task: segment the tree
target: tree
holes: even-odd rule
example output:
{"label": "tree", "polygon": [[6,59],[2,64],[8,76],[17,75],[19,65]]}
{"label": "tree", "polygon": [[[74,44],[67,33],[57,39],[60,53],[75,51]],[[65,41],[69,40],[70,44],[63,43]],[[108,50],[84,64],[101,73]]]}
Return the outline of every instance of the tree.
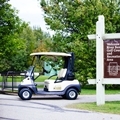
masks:
{"label": "tree", "polygon": [[[23,45],[24,46],[23,49],[21,49],[21,54],[18,54],[19,55],[19,59],[18,60],[16,59],[15,60],[17,60],[16,62],[18,65],[19,63],[17,63],[17,61],[21,61],[20,63],[22,64],[21,66],[22,66],[22,68],[25,68],[28,67],[29,65],[31,65],[32,60],[31,59],[33,58],[30,55],[32,52],[42,52],[42,51],[49,51],[49,46],[48,43],[50,43],[50,35],[42,31],[41,28],[38,27],[34,27],[32,28],[30,26],[28,26],[25,28],[23,29],[23,32],[21,32],[21,34],[19,36],[20,41],[23,41],[24,43]],[[19,51],[20,52],[20,50]],[[17,56],[16,56],[18,58]],[[23,66],[23,65],[25,65]],[[23,60],[23,61],[22,61]]]}
{"label": "tree", "polygon": [[42,31],[41,28],[37,27],[33,27],[33,31],[36,38],[36,49],[33,51],[37,52],[48,51],[50,51],[51,48],[49,46],[51,45],[49,45],[51,42],[51,36],[47,33]]}
{"label": "tree", "polygon": [[0,71],[4,71],[10,69],[11,67],[12,59],[18,52],[17,53],[18,48],[22,48],[21,43],[17,37],[18,37],[18,34],[22,32],[23,27],[27,26],[26,25],[26,23],[21,20],[17,15],[17,11],[14,9],[12,9],[11,5],[7,2],[10,0],[1,0],[0,3]]}
{"label": "tree", "polygon": [[[17,14],[18,14],[18,12],[17,10],[12,8],[13,7],[9,4],[9,0],[1,0],[0,3],[0,41],[0,72],[5,71],[11,70],[20,71],[25,70],[31,63],[30,53],[36,50],[37,49],[38,51],[41,45],[40,43],[41,39],[43,42],[46,41],[49,43],[48,41],[50,41],[49,39],[49,35],[42,32],[43,31],[39,28],[33,29],[28,25],[30,24],[26,23],[19,18]],[[46,49],[50,48],[46,46]]]}
{"label": "tree", "polygon": [[79,80],[84,84],[86,84],[88,78],[92,78],[96,76],[95,71],[96,59],[95,42],[88,42],[88,40],[87,35],[95,33],[95,28],[96,22],[98,19],[98,15],[104,14],[105,18],[106,26],[106,31],[107,33],[112,32],[120,32],[120,6],[120,2],[117,0],[49,0],[51,1],[45,0],[41,0],[40,4],[41,4],[42,8],[44,11],[45,15],[44,17],[46,22],[50,27],[50,28],[56,32],[56,33],[53,37],[53,46],[57,45],[57,47],[53,47],[53,50],[58,51],[63,51],[68,52],[73,51],[75,54],[76,58],[75,65],[75,69],[77,69],[76,75]]}

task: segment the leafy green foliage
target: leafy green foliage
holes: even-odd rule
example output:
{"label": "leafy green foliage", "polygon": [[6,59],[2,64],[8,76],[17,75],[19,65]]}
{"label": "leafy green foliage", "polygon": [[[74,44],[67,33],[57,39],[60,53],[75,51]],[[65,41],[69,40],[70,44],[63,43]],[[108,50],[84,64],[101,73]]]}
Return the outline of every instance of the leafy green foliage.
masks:
{"label": "leafy green foliage", "polygon": [[53,49],[53,51],[74,52],[76,57],[75,62],[76,75],[77,79],[84,84],[86,84],[88,78],[95,78],[96,74],[96,67],[95,69],[96,63],[96,58],[95,41],[89,42],[88,41],[87,35],[90,34],[95,34],[96,30],[95,29],[96,23],[98,19],[98,15],[103,15],[105,16],[106,30],[107,33],[116,32],[120,32],[120,2],[117,0],[66,0],[49,0],[51,1],[45,0],[41,0],[40,4],[41,4],[42,8],[44,11],[45,15],[44,17],[47,24],[49,25],[51,29],[55,31],[55,35],[53,37],[52,43],[51,45]]}
{"label": "leafy green foliage", "polygon": [[[23,49],[20,49],[22,50],[20,55],[19,53],[19,57],[20,57],[18,61],[22,61],[21,64],[22,62],[21,68],[23,68],[23,69],[27,67],[32,64],[32,57],[29,55],[33,52],[37,52],[46,51],[50,48],[47,45],[46,41],[48,42],[50,41],[50,37],[49,34],[45,33],[41,30],[42,29],[38,27],[34,27],[32,28],[28,26],[26,27],[25,27],[19,36],[19,38],[24,42],[23,46],[24,45]],[[20,64],[19,62],[16,64]],[[15,60],[17,60],[16,57]]]}
{"label": "leafy green foliage", "polygon": [[37,27],[33,27],[33,32],[36,40],[35,45],[35,50],[33,51],[38,52],[47,51],[51,51],[50,50],[49,44],[51,44],[51,38],[49,34],[42,31],[41,28]]}
{"label": "leafy green foliage", "polygon": [[[13,64],[16,60],[17,62],[17,58],[15,61],[16,56],[19,54],[21,54],[20,51],[23,51],[20,49],[24,49],[23,46],[23,41],[20,41],[19,37],[18,39],[18,34],[22,32],[24,26],[25,28],[26,24],[26,23],[21,20],[17,15],[17,11],[11,7],[11,6],[8,2],[8,0],[1,0],[0,3],[0,16],[1,14],[0,19],[0,71],[5,71],[11,69],[18,69],[17,67],[15,68],[15,65],[13,68]],[[19,53],[18,52],[19,50]]]}
{"label": "leafy green foliage", "polygon": [[71,50],[74,51],[75,57],[75,64],[76,78],[80,80],[81,81],[83,85],[87,84],[87,83],[86,79],[93,78],[97,77],[94,75],[96,74],[92,74],[95,73],[96,69],[95,58],[96,60],[96,54],[94,54],[95,52],[95,46],[94,41],[91,41],[91,43],[85,42],[81,42],[78,40],[77,40],[73,43],[72,47],[73,46]]}
{"label": "leafy green foliage", "polygon": [[[50,41],[50,37],[49,34],[44,34],[40,28],[36,28],[34,27],[33,29],[29,27],[29,25],[20,19],[17,14],[18,14],[18,12],[17,10],[12,8],[13,7],[9,4],[9,0],[1,0],[0,3],[0,41],[0,72],[5,71],[11,70],[20,71],[25,70],[31,63],[30,53],[34,51],[40,47],[41,45],[40,41],[42,40],[43,42],[46,41],[49,43],[48,41]],[[46,48],[44,49],[48,49],[47,45]]]}

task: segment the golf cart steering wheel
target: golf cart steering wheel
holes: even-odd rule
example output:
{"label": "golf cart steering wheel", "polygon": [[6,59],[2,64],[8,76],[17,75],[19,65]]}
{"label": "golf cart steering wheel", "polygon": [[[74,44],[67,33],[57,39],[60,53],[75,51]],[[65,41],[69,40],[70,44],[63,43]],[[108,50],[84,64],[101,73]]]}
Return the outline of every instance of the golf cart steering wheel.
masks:
{"label": "golf cart steering wheel", "polygon": [[50,73],[50,71],[48,71],[43,67],[42,66],[43,72],[43,73],[46,72],[46,73]]}

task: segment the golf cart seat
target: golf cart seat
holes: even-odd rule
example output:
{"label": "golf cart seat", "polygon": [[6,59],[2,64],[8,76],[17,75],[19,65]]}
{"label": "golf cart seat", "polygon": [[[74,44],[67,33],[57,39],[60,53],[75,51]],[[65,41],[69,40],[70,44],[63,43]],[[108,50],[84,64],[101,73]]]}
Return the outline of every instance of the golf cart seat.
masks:
{"label": "golf cart seat", "polygon": [[54,91],[55,88],[53,86],[57,83],[61,83],[65,78],[67,71],[66,67],[65,69],[62,68],[59,72],[57,76],[57,79],[56,80],[50,79],[45,80],[44,83],[44,90],[47,91]]}
{"label": "golf cart seat", "polygon": [[67,69],[66,68],[62,68],[58,73],[56,80],[50,79],[45,80],[44,82],[48,84],[52,82],[52,83],[57,82],[59,82],[63,80],[64,79],[67,72]]}
{"label": "golf cart seat", "polygon": [[64,69],[62,68],[59,72],[57,76],[57,79],[60,80],[64,79],[67,72],[67,69],[65,67]]}

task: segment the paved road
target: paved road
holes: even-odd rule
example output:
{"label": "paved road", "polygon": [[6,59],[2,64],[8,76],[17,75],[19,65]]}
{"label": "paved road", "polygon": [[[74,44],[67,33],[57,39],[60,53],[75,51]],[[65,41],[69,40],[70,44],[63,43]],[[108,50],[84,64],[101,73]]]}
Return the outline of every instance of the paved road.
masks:
{"label": "paved road", "polygon": [[[94,112],[82,110],[71,109],[67,109],[65,106],[69,104],[75,103],[90,102],[95,102],[96,98],[95,95],[80,95],[77,100],[66,100],[59,97],[54,96],[50,97],[46,96],[33,96],[32,100],[26,101],[20,100],[18,96],[14,95],[6,95],[0,94],[0,120],[120,120],[120,115],[108,114]],[[106,101],[116,100],[120,100],[120,95],[106,95]]]}

